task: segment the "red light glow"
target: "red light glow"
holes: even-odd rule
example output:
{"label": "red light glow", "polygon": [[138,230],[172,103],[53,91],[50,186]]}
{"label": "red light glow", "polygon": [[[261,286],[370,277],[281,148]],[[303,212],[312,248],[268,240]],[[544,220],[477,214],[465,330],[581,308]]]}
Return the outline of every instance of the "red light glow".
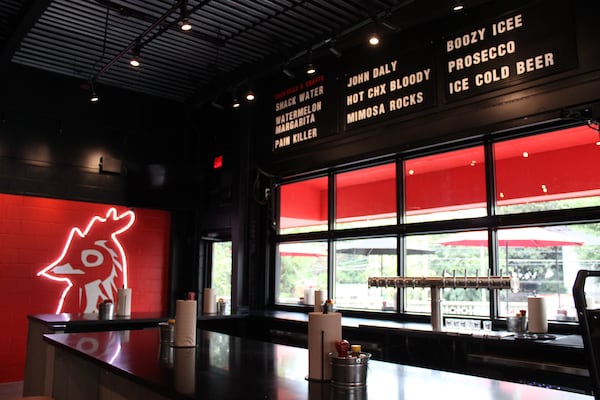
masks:
{"label": "red light glow", "polygon": [[223,156],[221,155],[214,157],[213,165],[213,169],[218,169],[223,167]]}

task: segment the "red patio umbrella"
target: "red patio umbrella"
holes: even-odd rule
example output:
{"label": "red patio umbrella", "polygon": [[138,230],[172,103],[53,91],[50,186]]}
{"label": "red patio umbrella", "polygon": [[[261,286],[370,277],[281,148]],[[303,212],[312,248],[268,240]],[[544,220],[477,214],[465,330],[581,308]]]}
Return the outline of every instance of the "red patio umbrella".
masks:
{"label": "red patio umbrella", "polygon": [[[574,245],[581,246],[583,242],[569,238],[568,236],[556,231],[552,231],[538,227],[528,227],[524,228],[502,229],[498,231],[498,245],[505,247],[548,247],[569,246]],[[437,242],[442,245],[465,246],[487,246],[488,242],[488,238],[487,231],[471,231],[457,233]]]}
{"label": "red patio umbrella", "polygon": [[[508,247],[553,247],[557,248],[563,246],[581,246],[584,242],[573,239],[559,232],[546,229],[539,227],[527,227],[525,228],[515,228],[498,230],[498,246],[505,247],[506,267],[508,273]],[[444,239],[437,242],[439,244],[457,246],[488,246],[488,231],[470,231],[468,232],[462,232],[451,235]],[[555,249],[555,262],[558,267],[558,253]],[[559,293],[558,291],[560,305],[560,290]]]}
{"label": "red patio umbrella", "polygon": [[[508,271],[508,247],[549,247],[572,246],[579,246],[584,245],[582,241],[572,239],[562,233],[538,227],[520,228],[504,229],[498,230],[498,246],[505,247],[506,263],[507,273]],[[466,232],[462,232],[451,235],[444,239],[437,242],[439,244],[457,246],[478,246],[482,247],[488,245],[488,235],[487,231],[470,231]],[[555,263],[558,265],[558,258]],[[554,256],[558,257],[557,252]]]}
{"label": "red patio umbrella", "polygon": [[279,246],[279,254],[282,256],[292,256],[315,257],[323,257],[327,256],[327,250],[323,251],[322,248],[316,245],[308,243],[295,242],[293,243],[281,243]]}
{"label": "red patio umbrella", "polygon": [[[397,251],[396,247],[397,243],[395,237],[375,237],[377,238],[355,239],[339,242],[336,245],[336,253],[342,253],[360,255],[395,255]],[[407,255],[428,254],[432,254],[436,252],[430,250],[407,248],[406,253]]]}

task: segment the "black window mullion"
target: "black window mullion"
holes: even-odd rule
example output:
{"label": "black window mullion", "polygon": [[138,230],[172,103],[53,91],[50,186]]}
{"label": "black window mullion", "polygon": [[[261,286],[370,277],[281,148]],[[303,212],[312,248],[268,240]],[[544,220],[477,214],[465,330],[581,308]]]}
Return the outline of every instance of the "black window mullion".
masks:
{"label": "black window mullion", "polygon": [[[404,225],[405,205],[405,193],[404,186],[405,168],[403,160],[396,159],[396,192],[397,226],[400,228]],[[397,253],[397,276],[404,276],[405,272],[405,234],[398,234]],[[404,289],[398,288],[396,291],[396,295],[397,313],[404,313],[405,309],[404,298]],[[405,232],[402,229],[398,229],[398,232]]]}
{"label": "black window mullion", "polygon": [[[493,220],[496,214],[496,193],[495,170],[495,161],[493,147],[493,143],[489,140],[484,143],[486,182],[486,206],[487,216]],[[498,256],[497,235],[497,231],[495,227],[488,227],[488,274],[496,276],[499,273],[497,263]],[[489,308],[490,318],[494,319],[498,317],[499,313],[499,290],[488,289],[490,292],[490,299]]]}
{"label": "black window mullion", "polygon": [[335,174],[329,171],[328,176],[328,230],[327,234],[328,238],[327,243],[328,251],[327,274],[328,278],[327,291],[329,299],[334,299],[335,273],[335,257],[333,241],[335,226],[336,204],[336,195]]}

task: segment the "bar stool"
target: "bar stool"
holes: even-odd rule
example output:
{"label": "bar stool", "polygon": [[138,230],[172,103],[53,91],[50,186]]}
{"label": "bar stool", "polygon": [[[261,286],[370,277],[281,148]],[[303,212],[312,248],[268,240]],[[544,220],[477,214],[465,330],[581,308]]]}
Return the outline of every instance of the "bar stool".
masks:
{"label": "bar stool", "polygon": [[579,270],[576,277],[572,292],[579,322],[584,349],[586,354],[593,393],[596,400],[600,400],[600,309],[589,309],[587,303],[585,293],[585,283],[587,278],[592,277],[600,278],[600,271],[592,270]]}

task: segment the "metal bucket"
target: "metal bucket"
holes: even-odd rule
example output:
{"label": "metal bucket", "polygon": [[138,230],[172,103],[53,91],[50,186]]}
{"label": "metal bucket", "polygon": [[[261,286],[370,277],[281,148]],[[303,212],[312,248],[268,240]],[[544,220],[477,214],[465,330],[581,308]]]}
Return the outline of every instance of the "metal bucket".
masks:
{"label": "metal bucket", "polygon": [[359,357],[338,357],[333,353],[329,353],[330,361],[332,369],[331,372],[331,384],[335,386],[344,387],[360,387],[366,385],[368,362],[371,357],[371,353],[361,352]]}
{"label": "metal bucket", "polygon": [[99,319],[104,320],[109,320],[113,319],[114,311],[114,304],[112,303],[101,303],[99,306]]}
{"label": "metal bucket", "polygon": [[173,343],[174,341],[174,324],[171,324],[167,322],[162,322],[158,323],[160,331],[159,329],[160,342],[163,343]]}
{"label": "metal bucket", "polygon": [[522,316],[518,317],[514,316],[509,316],[507,320],[507,330],[510,332],[514,332],[520,334],[524,333],[526,330],[526,322],[527,322],[526,318]]}
{"label": "metal bucket", "polygon": [[368,398],[366,385],[360,386],[334,386],[332,385],[330,389],[330,395],[329,400],[367,400]]}

